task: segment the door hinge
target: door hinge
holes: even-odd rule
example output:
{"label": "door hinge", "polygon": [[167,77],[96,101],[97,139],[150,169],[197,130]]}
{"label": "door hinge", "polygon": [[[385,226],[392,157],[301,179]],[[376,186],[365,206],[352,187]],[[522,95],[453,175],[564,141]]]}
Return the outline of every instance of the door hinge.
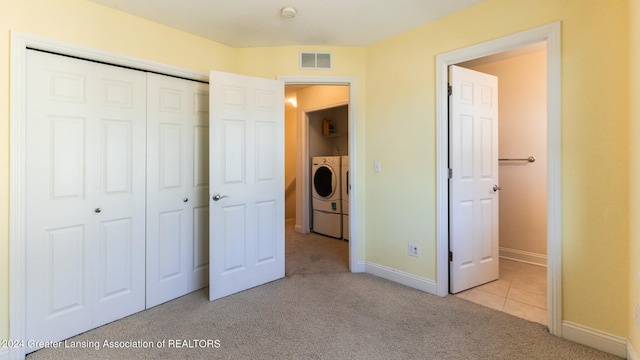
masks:
{"label": "door hinge", "polygon": [[452,94],[452,87],[449,83],[448,85],[448,95],[451,96]]}
{"label": "door hinge", "polygon": [[453,254],[450,250],[448,254],[449,256],[449,261],[453,261]]}
{"label": "door hinge", "polygon": [[448,178],[451,179],[452,177],[452,170],[450,167],[448,170]]}

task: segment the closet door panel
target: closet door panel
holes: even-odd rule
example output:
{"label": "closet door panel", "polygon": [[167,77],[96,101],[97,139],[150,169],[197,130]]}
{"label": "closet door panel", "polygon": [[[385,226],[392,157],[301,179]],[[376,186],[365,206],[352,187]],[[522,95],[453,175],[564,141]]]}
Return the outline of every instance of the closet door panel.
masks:
{"label": "closet door panel", "polygon": [[205,84],[154,74],[148,74],[148,83],[147,172],[149,176],[147,184],[147,307],[152,307],[208,285],[208,217],[200,215],[204,210],[208,215],[208,167],[203,167],[208,164],[208,97]]}
{"label": "closet door panel", "polygon": [[209,285],[209,97],[207,84],[195,84],[193,95],[194,111],[192,129],[194,142],[192,149],[194,166],[193,171],[193,227],[194,231],[193,242],[193,260],[191,274],[191,291],[202,288]]}
{"label": "closet door panel", "polygon": [[25,178],[26,228],[26,338],[38,341],[59,341],[140,310],[144,308],[144,219],[146,86],[144,73],[36,51],[27,51],[27,102]]}
{"label": "closet door panel", "polygon": [[74,117],[56,116],[54,115],[49,118],[49,124],[50,130],[48,142],[50,146],[48,150],[51,158],[49,166],[51,183],[50,187],[51,198],[60,200],[65,199],[83,199],[85,194],[86,156],[85,151],[86,135],[85,137],[86,118],[82,117]]}
{"label": "closet door panel", "polygon": [[94,237],[96,242],[94,267],[98,289],[95,295],[96,308],[93,325],[98,326],[144,309],[145,298],[145,198],[146,176],[144,166],[146,159],[146,73],[102,64],[94,64],[96,102],[95,107],[96,134],[94,144],[99,161],[95,161],[95,177],[98,181],[95,191],[94,211],[95,215]]}
{"label": "closet door panel", "polygon": [[[159,263],[159,279],[160,283],[166,283],[184,276],[182,256],[182,239],[183,241],[182,231],[184,221],[183,210],[171,211],[161,213],[159,217],[159,227],[158,252],[160,254]],[[179,288],[183,288],[185,285],[177,283]]]}
{"label": "closet door panel", "polygon": [[[26,283],[26,338],[38,341],[61,340],[91,328],[92,310],[92,285],[89,270],[93,248],[91,237],[93,219],[91,191],[94,185],[93,172],[89,170],[90,160],[94,156],[92,148],[86,146],[91,142],[93,107],[92,96],[93,66],[78,60],[32,51],[27,53],[27,118],[26,122],[25,189],[26,215],[25,219]],[[27,353],[37,349],[28,348]]]}
{"label": "closet door panel", "polygon": [[86,239],[84,226],[71,226],[62,228],[47,230],[48,240],[45,246],[49,256],[46,266],[49,272],[46,284],[46,288],[48,307],[46,312],[48,317],[65,316],[63,314],[85,309],[86,304],[85,267],[86,263],[85,254]]}

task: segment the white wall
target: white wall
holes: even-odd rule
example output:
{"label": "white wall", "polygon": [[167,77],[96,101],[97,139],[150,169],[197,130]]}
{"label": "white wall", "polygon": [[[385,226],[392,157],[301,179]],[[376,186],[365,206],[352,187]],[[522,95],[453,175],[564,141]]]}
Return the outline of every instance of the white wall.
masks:
{"label": "white wall", "polygon": [[499,158],[525,158],[533,155],[537,160],[533,163],[516,161],[512,162],[501,161],[499,167],[500,190],[500,238],[501,256],[519,257],[523,260],[536,262],[540,261],[544,262],[547,252],[547,225],[546,146],[546,50],[539,50],[534,52],[474,66],[475,70],[498,76],[499,84]]}

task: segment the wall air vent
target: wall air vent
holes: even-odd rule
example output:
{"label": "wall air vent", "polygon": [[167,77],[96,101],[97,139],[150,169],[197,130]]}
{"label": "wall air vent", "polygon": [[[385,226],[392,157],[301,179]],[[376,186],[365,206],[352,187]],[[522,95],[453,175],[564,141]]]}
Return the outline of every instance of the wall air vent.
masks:
{"label": "wall air vent", "polygon": [[300,52],[300,69],[308,69],[331,70],[332,68],[332,54],[323,52]]}

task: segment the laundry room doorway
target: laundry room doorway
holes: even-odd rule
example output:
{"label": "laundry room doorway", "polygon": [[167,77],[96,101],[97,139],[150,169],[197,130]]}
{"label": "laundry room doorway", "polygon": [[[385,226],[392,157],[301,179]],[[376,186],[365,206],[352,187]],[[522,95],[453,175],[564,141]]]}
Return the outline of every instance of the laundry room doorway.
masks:
{"label": "laundry room doorway", "polygon": [[[357,235],[354,227],[355,215],[352,211],[355,197],[351,196],[351,188],[356,180],[355,171],[349,171],[348,181],[342,177],[343,171],[355,168],[355,158],[350,150],[355,149],[355,107],[351,101],[354,97],[352,85],[355,79],[346,77],[331,78],[319,77],[292,77],[280,77],[285,83],[285,201],[286,237],[314,236],[318,239],[330,239],[332,246],[341,242],[344,249],[345,267],[352,272],[359,272],[356,254]],[[333,204],[329,203],[328,207],[334,206],[340,225],[340,232],[327,236],[313,231],[312,176],[312,158],[317,156],[327,156],[336,157],[340,163],[333,168],[336,178],[335,195],[340,199]],[[351,201],[344,201],[343,190],[348,190]],[[342,165],[347,165],[343,170]]]}

